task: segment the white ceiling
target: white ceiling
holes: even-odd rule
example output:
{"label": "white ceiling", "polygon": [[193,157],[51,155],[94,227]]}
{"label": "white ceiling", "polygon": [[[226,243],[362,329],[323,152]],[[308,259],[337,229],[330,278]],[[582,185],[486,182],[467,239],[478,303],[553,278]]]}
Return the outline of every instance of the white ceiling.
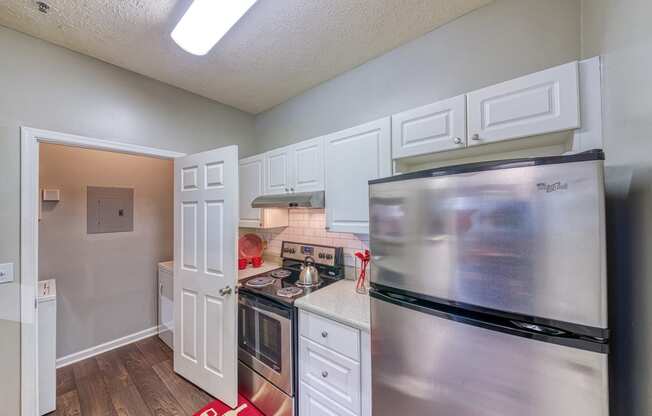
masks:
{"label": "white ceiling", "polygon": [[169,34],[192,0],[45,0],[52,7],[47,15],[38,12],[34,0],[0,0],[0,24],[229,105],[254,114],[270,108],[320,83],[338,75],[487,3],[493,0],[259,0],[207,56],[199,57],[188,54],[175,45]]}

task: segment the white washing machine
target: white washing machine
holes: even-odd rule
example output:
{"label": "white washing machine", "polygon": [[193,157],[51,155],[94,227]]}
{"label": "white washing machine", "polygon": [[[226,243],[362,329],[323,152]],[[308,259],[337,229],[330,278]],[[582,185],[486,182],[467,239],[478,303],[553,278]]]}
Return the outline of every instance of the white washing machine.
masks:
{"label": "white washing machine", "polygon": [[39,414],[43,415],[55,410],[56,406],[56,318],[57,312],[56,289],[56,284],[55,279],[38,281],[38,342],[39,396],[38,400],[39,406]]}
{"label": "white washing machine", "polygon": [[159,292],[158,297],[158,335],[163,342],[173,349],[174,313],[174,304],[173,271],[174,268],[172,260],[167,262],[162,262],[158,264],[158,288]]}

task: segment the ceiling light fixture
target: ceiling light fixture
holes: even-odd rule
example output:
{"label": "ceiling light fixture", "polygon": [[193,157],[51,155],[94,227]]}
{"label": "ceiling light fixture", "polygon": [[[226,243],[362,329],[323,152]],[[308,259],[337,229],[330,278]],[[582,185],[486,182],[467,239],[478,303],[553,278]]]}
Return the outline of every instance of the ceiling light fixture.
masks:
{"label": "ceiling light fixture", "polygon": [[171,34],[172,39],[184,50],[195,55],[206,55],[213,47],[247,11],[257,0],[194,0]]}

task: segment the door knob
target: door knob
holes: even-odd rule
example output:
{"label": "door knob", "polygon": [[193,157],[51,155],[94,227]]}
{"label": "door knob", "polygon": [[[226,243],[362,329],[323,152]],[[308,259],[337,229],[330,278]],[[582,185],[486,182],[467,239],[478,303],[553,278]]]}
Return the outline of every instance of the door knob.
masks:
{"label": "door knob", "polygon": [[460,144],[462,143],[462,139],[459,137],[455,137],[454,139],[454,143],[456,144]]}
{"label": "door knob", "polygon": [[229,286],[227,286],[219,290],[219,292],[220,296],[224,296],[228,295],[232,293],[232,288]]}

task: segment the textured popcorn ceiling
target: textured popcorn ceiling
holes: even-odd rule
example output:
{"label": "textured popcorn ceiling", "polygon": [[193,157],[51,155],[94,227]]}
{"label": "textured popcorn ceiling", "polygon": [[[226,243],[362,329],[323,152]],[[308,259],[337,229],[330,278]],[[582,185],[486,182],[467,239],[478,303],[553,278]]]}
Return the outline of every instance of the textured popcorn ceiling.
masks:
{"label": "textured popcorn ceiling", "polygon": [[47,15],[38,12],[34,0],[0,0],[0,24],[215,100],[251,113],[263,111],[483,5],[493,0],[259,0],[207,56],[199,57],[188,54],[175,45],[169,34],[192,0],[46,0],[51,7]]}

